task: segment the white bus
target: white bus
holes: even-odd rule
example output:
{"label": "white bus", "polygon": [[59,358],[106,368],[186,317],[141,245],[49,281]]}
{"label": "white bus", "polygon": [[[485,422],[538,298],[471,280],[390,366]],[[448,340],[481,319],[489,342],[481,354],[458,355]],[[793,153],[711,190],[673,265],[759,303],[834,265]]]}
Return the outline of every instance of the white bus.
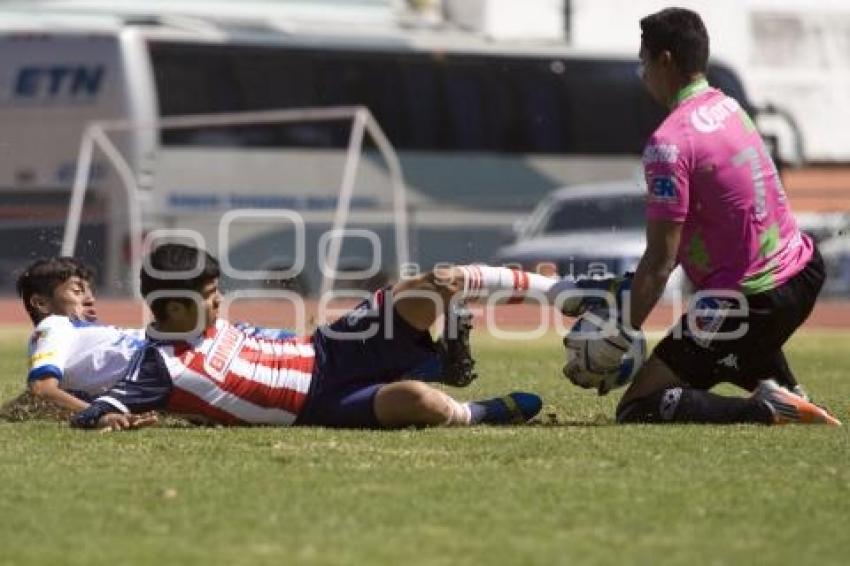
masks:
{"label": "white bus", "polygon": [[[260,21],[162,17],[69,15],[43,13],[4,16],[0,25],[0,60],[2,64],[0,194],[3,237],[21,244],[3,247],[0,267],[20,265],[34,254],[56,254],[83,129],[92,120],[125,120],[138,126],[112,136],[137,178],[147,227],[193,228],[203,235],[213,254],[224,246],[241,268],[286,267],[293,255],[291,234],[268,226],[243,229],[226,244],[218,242],[217,222],[222,213],[237,208],[285,208],[311,215],[306,238],[307,258],[317,257],[316,246],[335,211],[351,123],[308,122],[166,129],[148,127],[166,117],[297,108],[367,106],[399,154],[406,181],[411,232],[410,259],[427,268],[439,261],[487,261],[510,235],[511,221],[530,210],[548,192],[563,185],[621,179],[634,175],[644,141],[664,114],[646,95],[636,75],[636,55],[614,56],[575,52],[562,45],[494,44],[462,31],[414,30],[385,26],[367,31],[324,25],[287,27]],[[76,251],[99,266],[107,289],[120,287],[126,273],[127,205],[110,161],[96,154],[92,167],[83,227]],[[385,181],[385,169],[373,147],[366,145],[362,170],[351,203],[353,225],[372,229],[382,242],[391,242],[392,223]],[[733,69],[714,63],[709,80],[753,111]],[[343,262],[354,266],[372,252],[354,241],[343,244]],[[297,283],[307,291],[318,288],[318,268],[309,262]],[[394,265],[393,247],[385,245],[381,264]]]}

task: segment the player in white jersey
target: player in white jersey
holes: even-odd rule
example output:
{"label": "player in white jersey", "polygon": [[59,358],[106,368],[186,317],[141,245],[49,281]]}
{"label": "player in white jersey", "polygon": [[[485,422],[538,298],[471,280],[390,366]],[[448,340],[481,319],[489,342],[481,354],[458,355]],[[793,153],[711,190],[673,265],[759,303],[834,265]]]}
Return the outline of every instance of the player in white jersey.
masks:
{"label": "player in white jersey", "polygon": [[29,371],[27,377],[28,386],[35,395],[66,409],[80,410],[88,406],[87,399],[106,391],[123,376],[133,356],[144,342],[144,332],[139,329],[124,329],[97,324],[91,272],[86,266],[72,258],[58,257],[39,260],[27,267],[17,280],[17,290],[35,327],[29,341]]}
{"label": "player in white jersey", "polygon": [[29,383],[43,383],[47,380],[56,380],[63,390],[81,393],[89,397],[95,396],[110,388],[125,374],[132,358],[144,343],[144,334],[142,329],[126,329],[103,325],[58,315],[50,315],[38,323],[29,344],[30,368],[27,378]]}

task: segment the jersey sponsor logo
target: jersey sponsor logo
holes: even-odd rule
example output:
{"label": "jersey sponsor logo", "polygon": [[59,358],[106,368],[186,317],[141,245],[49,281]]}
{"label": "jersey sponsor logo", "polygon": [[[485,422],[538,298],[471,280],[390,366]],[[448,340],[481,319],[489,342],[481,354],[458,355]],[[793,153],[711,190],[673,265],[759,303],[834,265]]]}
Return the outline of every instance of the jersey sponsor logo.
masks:
{"label": "jersey sponsor logo", "polygon": [[654,145],[649,145],[645,148],[642,159],[644,164],[663,163],[671,164],[677,162],[680,152],[678,146],[674,144],[656,144]]}
{"label": "jersey sponsor logo", "polygon": [[741,108],[738,102],[734,99],[726,96],[724,99],[710,106],[706,105],[700,106],[692,112],[690,117],[693,127],[698,131],[704,133],[711,133],[716,131],[725,127],[725,122],[730,116],[737,115]]}
{"label": "jersey sponsor logo", "polygon": [[727,317],[728,312],[734,305],[729,301],[718,299],[711,297],[703,297],[696,303],[695,308],[698,313],[694,318],[694,322],[695,328],[687,328],[685,334],[691,337],[696,344],[701,347],[706,349],[710,347],[714,337],[720,330]]}
{"label": "jersey sponsor logo", "polygon": [[229,367],[240,351],[245,338],[242,332],[232,327],[228,327],[221,331],[217,336],[210,350],[209,355],[205,357],[204,364],[204,368],[210,377],[222,383],[225,380]]}
{"label": "jersey sponsor logo", "polygon": [[52,351],[45,352],[41,352],[34,355],[30,357],[30,365],[34,366],[44,361],[44,360],[52,358],[56,356],[56,352]]}
{"label": "jersey sponsor logo", "polygon": [[652,178],[649,186],[650,192],[650,201],[664,203],[677,203],[680,199],[674,178],[670,176],[658,176]]}
{"label": "jersey sponsor logo", "polygon": [[132,349],[137,349],[143,347],[145,344],[145,340],[132,335],[133,334],[120,333],[111,345],[116,348],[124,346],[128,347]]}

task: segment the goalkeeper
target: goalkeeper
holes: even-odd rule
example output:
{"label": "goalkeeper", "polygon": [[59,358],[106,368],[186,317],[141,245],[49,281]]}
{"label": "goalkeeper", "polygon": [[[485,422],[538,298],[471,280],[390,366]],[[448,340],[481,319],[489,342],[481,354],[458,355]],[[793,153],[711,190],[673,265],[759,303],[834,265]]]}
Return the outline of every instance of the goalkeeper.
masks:
{"label": "goalkeeper", "polygon": [[[707,83],[705,73],[709,51],[709,36],[699,15],[687,9],[669,8],[641,19],[640,72],[650,96],[670,110],[667,118],[650,138],[642,154],[647,186],[647,247],[637,267],[623,314],[625,324],[640,328],[659,298],[675,265],[680,263],[702,298],[658,345],[618,404],[618,423],[749,423],[782,424],[792,422],[840,424],[838,420],[806,399],[782,351],[783,344],[808,317],[824,282],[824,264],[813,241],[798,229],[775,166],[752,121],[736,101]],[[753,393],[748,397],[720,396],[707,391],[720,382],[731,382]]]}

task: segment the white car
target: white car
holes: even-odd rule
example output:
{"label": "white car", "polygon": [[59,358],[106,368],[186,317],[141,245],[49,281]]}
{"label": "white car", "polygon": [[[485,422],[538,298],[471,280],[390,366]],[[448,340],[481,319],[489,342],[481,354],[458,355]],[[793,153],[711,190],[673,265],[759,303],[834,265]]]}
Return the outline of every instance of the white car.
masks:
{"label": "white car", "polygon": [[850,296],[850,233],[844,232],[830,238],[826,239],[818,245],[824,260],[827,276],[823,291],[824,296]]}
{"label": "white car", "polygon": [[[498,250],[494,261],[500,264],[520,264],[523,269],[535,271],[540,263],[555,263],[559,275],[599,275],[607,273],[619,274],[635,270],[646,245],[645,189],[637,179],[564,187],[553,192],[541,201],[530,216],[519,221],[515,227],[517,238],[515,242]],[[687,281],[681,268],[677,268],[669,280],[665,296],[671,299],[675,293],[687,291]]]}
{"label": "white car", "polygon": [[812,236],[816,242],[824,260],[827,276],[821,296],[850,296],[850,213],[842,212],[804,212],[797,215],[797,221],[800,229]]}

